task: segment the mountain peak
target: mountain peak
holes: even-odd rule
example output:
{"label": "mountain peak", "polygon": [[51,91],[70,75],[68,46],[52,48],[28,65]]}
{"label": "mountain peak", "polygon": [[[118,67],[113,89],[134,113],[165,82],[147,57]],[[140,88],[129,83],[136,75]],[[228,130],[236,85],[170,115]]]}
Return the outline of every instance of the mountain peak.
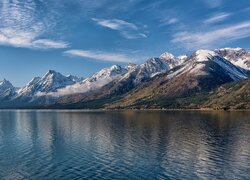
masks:
{"label": "mountain peak", "polygon": [[46,74],[46,75],[53,74],[59,74],[61,73],[54,71],[56,70],[49,70]]}
{"label": "mountain peak", "polygon": [[202,49],[195,52],[196,61],[199,62],[209,61],[211,58],[218,55],[215,51]]}
{"label": "mountain peak", "polygon": [[160,59],[168,60],[169,59],[174,59],[175,58],[174,55],[168,52],[163,53],[161,56],[160,54]]}
{"label": "mountain peak", "polygon": [[153,77],[154,76],[158,74],[164,73],[168,71],[170,68],[168,64],[161,59],[159,58],[150,58],[152,59],[148,59],[144,64],[140,65],[141,69],[141,72],[145,72],[144,71],[148,73],[147,76]]}
{"label": "mountain peak", "polygon": [[111,71],[116,70],[120,70],[121,68],[122,67],[118,65],[114,65],[110,67]]}
{"label": "mountain peak", "polygon": [[13,90],[14,88],[10,81],[9,81],[5,79],[4,78],[1,82],[0,80],[0,94],[4,92],[9,89],[9,90]]}
{"label": "mountain peak", "polygon": [[129,63],[126,67],[125,65],[125,70],[126,68],[129,72],[130,71],[136,68],[138,65],[134,63]]}
{"label": "mountain peak", "polygon": [[9,81],[4,78],[1,82],[0,80],[0,86],[12,86],[11,82]]}
{"label": "mountain peak", "polygon": [[183,63],[187,58],[187,56],[183,56],[175,57],[173,54],[166,52],[164,53],[160,56],[160,59],[166,63],[167,65],[168,63],[169,69],[171,69]]}
{"label": "mountain peak", "polygon": [[242,48],[224,48],[222,49],[216,49],[215,51],[221,56],[229,61],[235,65],[248,71],[250,70],[250,53],[244,49]]}
{"label": "mountain peak", "polygon": [[28,86],[32,85],[38,82],[41,78],[39,77],[34,77],[28,84]]}
{"label": "mountain peak", "polygon": [[58,72],[57,72],[54,70],[50,70],[41,78],[43,82],[44,81],[50,81],[48,80],[53,81],[59,79],[63,79],[67,78],[67,77]]}

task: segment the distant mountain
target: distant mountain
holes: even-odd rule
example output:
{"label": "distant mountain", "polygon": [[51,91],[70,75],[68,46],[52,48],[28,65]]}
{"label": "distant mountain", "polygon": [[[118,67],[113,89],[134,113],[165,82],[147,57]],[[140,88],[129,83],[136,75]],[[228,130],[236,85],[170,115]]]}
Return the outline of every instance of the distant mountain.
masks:
{"label": "distant mountain", "polygon": [[2,103],[0,103],[0,107],[4,105],[5,106],[12,107],[19,106],[17,107],[28,106],[33,106],[53,103],[56,98],[52,96],[51,95],[59,89],[67,86],[72,85],[80,81],[81,79],[77,77],[69,75],[70,76],[65,76],[55,71],[51,70],[49,70],[42,78],[40,77],[36,77],[31,80],[28,84],[21,88],[14,88],[11,83],[5,80],[5,87],[9,87],[9,91],[7,91],[3,94],[1,95]]}
{"label": "distant mountain", "polygon": [[[166,62],[159,58],[151,58],[141,65],[131,64],[130,64],[124,68],[128,71],[122,76],[114,79],[100,88],[90,93],[90,91],[86,91],[85,93],[80,94],[78,93],[73,95],[69,95],[59,98],[58,103],[61,104],[66,104],[69,102],[72,106],[72,103],[76,103],[86,101],[98,99],[104,102],[106,102],[101,99],[107,99],[110,101],[114,98],[115,98],[130,91],[141,84],[149,81],[156,76],[160,75],[165,73],[171,69],[170,65],[166,63]],[[89,104],[92,108],[93,108],[91,104]],[[96,104],[95,101],[94,104]]]}
{"label": "distant mountain", "polygon": [[[101,87],[101,88],[90,91],[86,91],[85,93],[78,93],[65,96],[59,98],[56,104],[66,105],[68,109],[72,106],[91,108],[100,107],[99,104],[104,105],[101,103],[111,102],[113,98],[115,98],[120,95],[121,95],[130,91],[141,84],[150,81],[154,77],[158,75],[166,73],[170,68],[168,64],[163,61],[159,58],[150,58],[145,63],[138,65],[134,64],[130,64],[124,68],[128,71],[118,78],[114,78],[113,80],[106,84]],[[89,104],[89,101],[94,102]],[[83,102],[85,102],[81,105],[78,105]]]}
{"label": "distant mountain", "polygon": [[0,81],[0,100],[10,100],[8,99],[15,95],[16,88],[7,80],[5,79],[2,81]]}
{"label": "distant mountain", "polygon": [[13,85],[7,80],[5,79],[2,81],[0,81],[0,94],[4,93],[6,90],[13,90],[14,89]]}
{"label": "distant mountain", "polygon": [[223,49],[218,49],[214,51],[218,53],[218,54],[229,61],[233,64],[244,69],[249,70],[250,70],[250,52],[248,52],[245,50],[241,48],[225,48]]}
{"label": "distant mountain", "polygon": [[111,105],[109,103],[108,107],[113,108],[183,108],[181,103],[182,103],[179,99],[184,97],[193,96],[199,93],[209,91],[223,84],[238,80],[245,79],[248,77],[246,73],[239,68],[228,61],[215,52],[207,50],[199,50],[194,53],[190,58],[185,61],[182,65],[178,66],[162,76],[159,76],[152,81],[139,87],[133,91],[129,93],[119,101],[116,102]]}
{"label": "distant mountain", "polygon": [[168,52],[163,53],[160,57],[160,59],[167,63],[169,65],[170,69],[171,69],[182,64],[182,63],[188,59],[189,58],[185,55],[181,55],[183,56],[176,57],[172,54]]}
{"label": "distant mountain", "polygon": [[40,96],[40,95],[52,92],[55,92],[57,89],[65,87],[69,85],[75,84],[75,83],[79,80],[72,76],[65,76],[55,71],[51,70],[47,72],[42,78],[38,77],[33,78],[29,83],[18,91],[18,96]]}
{"label": "distant mountain", "polygon": [[[26,108],[109,108],[176,108],[206,108],[225,109],[225,103],[232,103],[224,99],[228,94],[222,92],[229,92],[230,98],[235,103],[228,108],[248,108],[248,102],[249,92],[248,90],[249,80],[244,80],[250,77],[250,65],[249,52],[240,48],[223,48],[225,49],[207,50],[199,50],[195,52],[190,56],[183,55],[176,57],[168,52],[163,53],[159,58],[150,58],[142,64],[134,64],[130,63],[124,67],[114,65],[108,68],[105,68],[85,79],[70,75],[66,76],[52,70],[48,71],[43,77],[34,77],[26,86],[19,88],[15,88],[8,80],[0,81],[0,107],[15,108],[13,107]],[[239,97],[239,93],[245,94]]]}
{"label": "distant mountain", "polygon": [[85,79],[82,81],[58,90],[57,93],[58,96],[62,96],[72,94],[83,93],[91,91],[94,91],[99,89],[111,82],[118,79],[120,79],[129,71],[125,68],[123,68],[117,65],[114,65],[109,68],[105,68],[94,74],[90,77]]}
{"label": "distant mountain", "polygon": [[140,83],[141,82],[146,81],[151,78],[160,74],[167,72],[170,68],[169,64],[165,63],[165,62],[158,58],[151,58],[144,63],[140,65],[135,66],[128,71],[120,81],[130,81],[131,77],[133,79],[133,83],[136,84]]}

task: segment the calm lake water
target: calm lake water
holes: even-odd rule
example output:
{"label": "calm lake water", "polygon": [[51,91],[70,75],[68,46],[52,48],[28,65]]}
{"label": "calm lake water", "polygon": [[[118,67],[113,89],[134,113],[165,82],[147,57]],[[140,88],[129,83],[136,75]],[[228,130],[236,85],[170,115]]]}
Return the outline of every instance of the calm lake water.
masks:
{"label": "calm lake water", "polygon": [[157,111],[145,112],[134,111],[114,112],[92,112],[70,111],[0,111],[0,179],[94,179],[126,179],[131,180],[136,179],[140,180],[167,179],[250,179],[250,112],[161,112]]}

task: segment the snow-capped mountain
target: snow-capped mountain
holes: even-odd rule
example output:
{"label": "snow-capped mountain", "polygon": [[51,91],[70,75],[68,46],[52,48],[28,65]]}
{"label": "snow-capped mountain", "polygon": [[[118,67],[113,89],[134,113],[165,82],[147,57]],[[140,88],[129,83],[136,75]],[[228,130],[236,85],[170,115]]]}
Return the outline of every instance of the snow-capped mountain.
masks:
{"label": "snow-capped mountain", "polygon": [[42,78],[38,77],[33,78],[27,85],[21,88],[17,91],[17,97],[37,96],[41,96],[46,95],[53,92],[56,92],[58,89],[63,88],[67,86],[72,85],[78,82],[79,80],[79,78],[74,76],[68,75],[70,76],[65,76],[55,71],[51,70],[49,70]]}
{"label": "snow-capped mountain", "polygon": [[134,63],[129,63],[126,67],[125,65],[125,69],[128,71],[131,71],[139,66],[140,65],[138,65]]}
{"label": "snow-capped mountain", "polygon": [[210,73],[213,73],[213,67],[208,65],[208,64],[212,64],[212,63],[217,65],[221,68],[223,69],[224,73],[228,74],[232,79],[233,80],[239,80],[247,78],[248,76],[242,69],[234,65],[229,61],[225,59],[221,56],[216,51],[206,50],[198,50],[193,54],[189,60],[184,63],[182,67],[168,75],[171,78],[178,76],[185,73],[191,73],[198,76],[199,75],[209,75],[207,69],[208,68],[210,68]]}
{"label": "snow-capped mountain", "polygon": [[181,55],[176,58],[180,59],[182,62],[182,63],[188,59],[188,56],[186,55]]}
{"label": "snow-capped mountain", "polygon": [[229,61],[233,64],[247,70],[250,70],[250,53],[245,50],[246,49],[238,48],[224,48],[222,49],[218,49],[214,51],[218,53],[218,54]]}
{"label": "snow-capped mountain", "polygon": [[132,90],[133,89],[142,83],[148,82],[149,81],[158,75],[163,74],[167,72],[171,69],[169,65],[166,62],[159,58],[150,58],[152,59],[148,59],[145,63],[138,65],[133,64],[129,64],[126,68],[128,70],[126,74],[123,75],[121,79],[116,79],[103,90],[104,93],[107,93],[115,95],[122,94]]}
{"label": "snow-capped mountain", "polygon": [[[185,108],[185,106],[189,106],[196,101],[202,101],[199,96],[195,98],[197,94],[206,93],[224,84],[243,79],[247,78],[247,76],[243,70],[222,57],[214,51],[206,50],[198,50],[182,64],[176,67],[164,74],[156,77],[146,83],[142,83],[137,86],[132,90],[127,93],[124,93],[122,99],[117,100],[113,103],[106,104],[102,105],[111,108],[181,108],[179,107]],[[189,98],[194,97],[194,101],[189,102]],[[118,93],[118,97],[122,96]]]}
{"label": "snow-capped mountain", "polygon": [[150,78],[155,76],[159,74],[167,72],[171,68],[169,64],[163,61],[159,58],[154,58],[147,60],[147,61],[139,66],[139,70],[138,74],[139,78]]}
{"label": "snow-capped mountain", "polygon": [[[124,67],[114,65],[108,68],[105,68],[85,79],[70,75],[66,76],[52,70],[48,71],[43,77],[34,77],[28,84],[21,88],[16,88],[7,80],[0,81],[0,105],[6,105],[13,106],[13,104],[18,104],[18,107],[27,106],[46,105],[55,103],[59,99],[66,103],[71,99],[75,99],[71,102],[85,101],[83,97],[87,97],[88,100],[93,99],[93,101],[99,98],[110,99],[110,97],[114,97],[133,92],[138,92],[134,97],[142,95],[139,92],[143,92],[149,97],[153,93],[166,95],[167,94],[178,95],[184,93],[197,92],[204,89],[208,90],[229,82],[245,79],[250,77],[249,64],[249,52],[243,49],[237,48],[226,48],[217,50],[199,50],[195,52],[190,56],[183,55],[176,57],[170,53],[166,52],[158,58],[151,58],[141,64],[136,64],[130,63]],[[144,86],[149,87],[144,90]]]}
{"label": "snow-capped mountain", "polygon": [[172,54],[168,52],[163,53],[160,57],[160,59],[167,63],[169,67],[169,69],[171,69],[182,64],[185,60],[187,60],[188,57],[186,55],[182,55],[178,57],[176,57]]}
{"label": "snow-capped mountain", "polygon": [[118,81],[122,83],[127,83],[129,82],[134,84],[138,84],[144,81],[146,81],[160,74],[166,73],[166,72],[170,70],[170,66],[160,58],[150,58],[152,59],[148,59],[145,63],[138,65],[134,65],[131,67],[126,69],[129,69],[127,73]]}
{"label": "snow-capped mountain", "polygon": [[117,80],[123,77],[128,71],[127,69],[117,65],[114,65],[109,68],[105,68],[94,74],[90,77],[85,79],[82,81],[70,86],[68,86],[64,88],[58,89],[57,93],[53,93],[55,94],[53,95],[60,96],[71,94],[82,93],[99,89],[109,83],[113,81],[113,80]]}
{"label": "snow-capped mountain", "polygon": [[1,94],[7,91],[8,90],[14,90],[15,88],[14,87],[8,80],[4,79],[3,81],[0,81],[0,94]]}
{"label": "snow-capped mountain", "polygon": [[15,93],[16,89],[8,80],[4,79],[3,81],[0,81],[0,97],[1,101],[2,99],[11,98]]}

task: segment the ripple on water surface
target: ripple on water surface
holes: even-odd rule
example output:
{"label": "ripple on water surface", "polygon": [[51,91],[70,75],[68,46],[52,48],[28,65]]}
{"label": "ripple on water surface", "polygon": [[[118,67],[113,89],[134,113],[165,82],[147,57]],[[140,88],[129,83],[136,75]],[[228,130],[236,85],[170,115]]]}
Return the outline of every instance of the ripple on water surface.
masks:
{"label": "ripple on water surface", "polygon": [[184,112],[142,111],[106,112],[102,111],[96,112],[72,111],[0,111],[0,179],[99,179],[250,179],[250,112]]}

